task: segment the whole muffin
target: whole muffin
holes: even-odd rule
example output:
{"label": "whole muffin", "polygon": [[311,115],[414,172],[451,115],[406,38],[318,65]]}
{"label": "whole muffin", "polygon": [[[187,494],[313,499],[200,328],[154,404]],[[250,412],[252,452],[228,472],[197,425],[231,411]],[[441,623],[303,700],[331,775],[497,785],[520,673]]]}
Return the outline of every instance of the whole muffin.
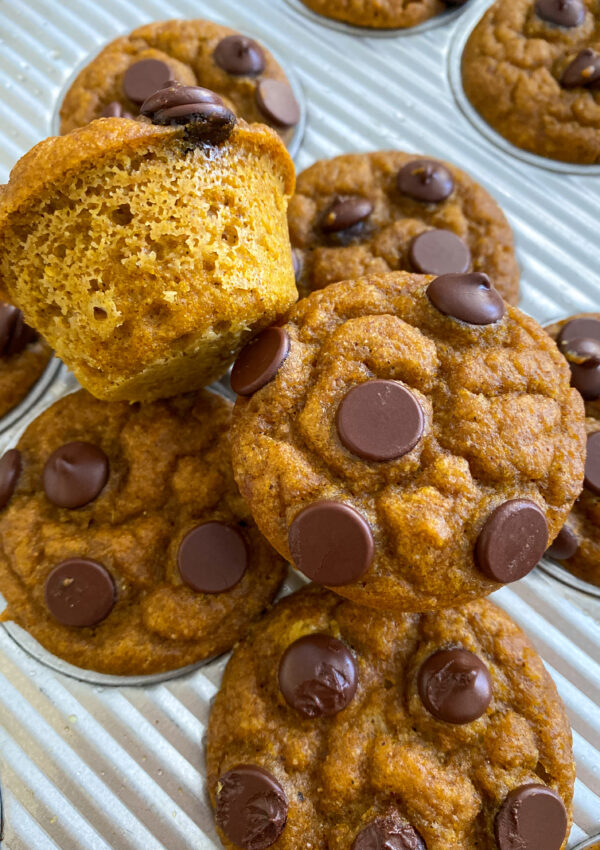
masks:
{"label": "whole muffin", "polygon": [[231,468],[229,432],[232,405],[213,393],[202,391],[152,403],[105,403],[82,390],[57,401],[30,425],[16,447],[0,459],[0,590],[9,605],[1,619],[15,621],[51,652],[80,667],[111,674],[149,674],[179,668],[230,649],[274,597],[284,577],[287,567],[261,536],[235,484]]}
{"label": "whole muffin", "polygon": [[226,848],[297,850],[309,847],[342,850],[559,850],[566,846],[575,776],[569,722],[552,680],[526,636],[503,612],[485,600],[430,614],[374,612],[312,587],[283,600],[255,627],[230,660],[209,720],[207,758],[208,782],[220,836]]}
{"label": "whole muffin", "polygon": [[502,211],[490,194],[464,172],[444,161],[398,151],[344,155],[316,162],[297,177],[296,193],[289,204],[288,217],[299,291],[303,295],[337,281],[400,270],[431,274],[472,271],[487,273],[503,297],[512,304],[519,300],[519,271],[515,257],[512,231]]}
{"label": "whole muffin", "polygon": [[243,351],[232,370],[231,385],[239,395],[234,412],[232,447],[234,474],[260,528],[276,549],[308,577],[361,604],[386,609],[426,611],[485,595],[531,571],[558,533],[582,487],[585,437],[583,402],[569,384],[569,369],[554,343],[534,320],[505,304],[485,276],[477,274],[430,277],[399,272],[334,284],[300,301],[291,311],[286,325],[269,328]]}
{"label": "whole muffin", "polygon": [[294,167],[280,139],[265,126],[239,123],[214,94],[199,88],[171,87],[156,94],[144,109],[158,123],[184,122],[181,126],[161,126],[124,119],[100,119],[67,135],[43,141],[17,163],[0,201],[0,275],[4,284],[30,324],[44,336],[84,386],[97,397],[112,400],[148,400],[199,388],[221,377],[245,341],[289,308],[297,298],[286,221],[287,200],[294,187]]}
{"label": "whole muffin", "polygon": [[301,0],[306,6],[325,17],[355,25],[377,29],[413,27],[424,22],[448,9],[464,5],[468,0],[414,0],[408,3],[403,0]]}
{"label": "whole muffin", "polygon": [[145,25],[113,41],[79,73],[66,95],[60,110],[61,133],[66,133],[97,118],[118,115],[136,116],[144,100],[172,78],[186,85],[200,85],[215,91],[225,99],[237,116],[249,122],[269,123],[287,142],[291,139],[294,129],[300,118],[300,110],[284,72],[269,51],[252,39],[224,26],[205,20],[184,20],[179,19]]}
{"label": "whole muffin", "polygon": [[600,162],[600,8],[596,0],[498,0],[485,14],[469,38],[462,58],[462,75],[465,92],[474,107],[493,128],[517,147],[544,157],[571,163],[591,164]]}
{"label": "whole muffin", "polygon": [[600,313],[583,313],[547,327],[548,333],[556,340],[570,367],[572,386],[581,393],[585,402],[587,441],[586,464],[583,490],[565,525],[547,554],[558,561],[572,573],[582,579],[600,587]]}
{"label": "whole muffin", "polygon": [[4,302],[0,302],[0,417],[4,416],[20,403],[24,399],[43,373],[51,356],[51,351],[34,330],[25,324],[22,312],[12,305]]}

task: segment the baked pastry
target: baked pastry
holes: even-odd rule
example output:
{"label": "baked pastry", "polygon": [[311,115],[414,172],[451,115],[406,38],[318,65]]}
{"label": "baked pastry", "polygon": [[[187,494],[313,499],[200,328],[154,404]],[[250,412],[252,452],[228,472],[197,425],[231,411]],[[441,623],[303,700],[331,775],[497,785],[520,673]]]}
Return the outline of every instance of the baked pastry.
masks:
{"label": "baked pastry", "polygon": [[118,115],[136,116],[143,101],[172,78],[186,85],[201,85],[218,93],[237,116],[249,122],[269,123],[288,143],[300,118],[299,106],[284,72],[268,50],[255,41],[229,28],[210,21],[178,19],[147,24],[113,41],[79,73],[66,95],[60,110],[61,132],[66,133],[97,118]]}
{"label": "baked pastry", "polygon": [[498,0],[486,12],[470,36],[462,58],[462,76],[465,93],[474,107],[495,130],[518,147],[541,156],[569,163],[591,164],[600,162],[600,8],[595,0]]}
{"label": "baked pastry", "polygon": [[569,723],[554,684],[527,637],[506,614],[487,601],[477,600],[461,608],[423,614],[376,612],[350,603],[313,586],[281,601],[251,632],[229,662],[209,720],[207,751],[207,776],[219,834],[226,848],[298,850],[308,847],[340,850],[559,850],[566,846],[575,776]]}
{"label": "baked pastry", "polygon": [[294,167],[280,139],[264,125],[239,123],[216,95],[202,88],[173,86],[157,93],[143,108],[156,124],[115,118],[99,120],[69,134],[41,142],[16,165],[0,201],[0,276],[30,324],[46,338],[85,388],[100,398],[114,400],[148,400],[195,389],[221,377],[247,339],[285,312],[297,298],[286,221],[287,200],[294,187]]}
{"label": "baked pastry", "polygon": [[547,554],[575,575],[582,579],[600,587],[600,312],[577,315],[547,327],[548,332],[558,343],[570,366],[572,386],[581,393],[585,402],[587,442],[584,488],[566,523]]}
{"label": "baked pastry", "polygon": [[0,417],[4,416],[24,399],[43,373],[51,356],[51,351],[32,328],[25,324],[22,312],[9,303],[0,302]]}
{"label": "baked pastry", "polygon": [[408,4],[403,0],[301,0],[307,7],[328,18],[345,22],[353,25],[377,29],[414,27],[449,9],[464,5],[468,0],[414,0]]}
{"label": "baked pastry", "polygon": [[291,241],[295,251],[298,284],[301,295],[337,281],[400,270],[434,274],[474,271],[488,274],[503,297],[511,303],[517,303],[519,296],[519,271],[515,257],[512,231],[502,211],[489,193],[465,173],[447,162],[396,151],[344,155],[317,162],[298,176],[295,195],[290,202],[288,214]]}
{"label": "baked pastry", "polygon": [[229,441],[231,404],[212,392],[202,391],[151,403],[105,403],[80,390],[57,401],[30,425],[16,447],[0,459],[0,590],[9,605],[1,619],[15,621],[51,652],[80,667],[111,674],[149,674],[179,668],[230,649],[274,597],[284,577],[286,566],[261,536],[232,478]]}
{"label": "baked pastry", "polygon": [[386,609],[426,611],[482,596],[529,573],[557,535],[582,487],[585,437],[583,400],[569,385],[569,370],[555,345],[534,320],[504,303],[484,274],[420,276],[399,272],[334,284],[303,299],[290,312],[287,324],[266,330],[242,352],[232,370],[231,385],[239,395],[234,412],[232,443],[234,475],[259,527],[275,548],[311,579],[361,604]]}

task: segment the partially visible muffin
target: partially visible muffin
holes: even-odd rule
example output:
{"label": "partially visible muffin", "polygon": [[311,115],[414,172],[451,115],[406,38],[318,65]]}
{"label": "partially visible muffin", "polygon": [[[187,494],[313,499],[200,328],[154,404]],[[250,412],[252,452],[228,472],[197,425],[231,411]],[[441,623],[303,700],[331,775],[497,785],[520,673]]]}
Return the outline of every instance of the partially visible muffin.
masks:
{"label": "partially visible muffin", "polygon": [[314,11],[328,18],[345,22],[356,26],[369,27],[375,29],[408,28],[416,26],[449,9],[464,5],[468,0],[412,0],[408,3],[403,0],[301,0],[305,5]]}
{"label": "partially visible muffin", "polygon": [[146,113],[159,125],[119,118],[101,119],[67,135],[43,141],[17,163],[0,201],[0,277],[28,322],[44,336],[84,386],[99,398],[118,400],[148,400],[198,388],[220,378],[245,342],[289,308],[297,298],[286,221],[287,200],[294,188],[294,167],[281,140],[267,126],[239,123],[216,95],[198,87],[170,86],[148,101]]}
{"label": "partially visible muffin", "polygon": [[24,399],[45,370],[52,353],[50,349],[32,328],[25,324],[22,312],[12,305],[4,302],[0,302],[0,417],[4,416]]}
{"label": "partially visible muffin", "polygon": [[148,404],[106,403],[81,390],[56,402],[30,425],[16,447],[0,458],[0,590],[9,605],[1,619],[18,623],[52,653],[76,665],[104,673],[131,675],[156,673],[185,666],[230,649],[273,598],[285,575],[286,565],[261,536],[232,478],[229,439],[231,404],[206,390]]}

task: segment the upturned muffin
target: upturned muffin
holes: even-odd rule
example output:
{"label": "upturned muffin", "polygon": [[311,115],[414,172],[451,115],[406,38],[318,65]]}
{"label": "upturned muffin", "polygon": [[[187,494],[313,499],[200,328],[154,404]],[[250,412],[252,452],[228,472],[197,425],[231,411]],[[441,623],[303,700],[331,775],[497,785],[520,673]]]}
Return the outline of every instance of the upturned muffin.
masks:
{"label": "upturned muffin", "polygon": [[172,86],[161,90],[142,107],[154,123],[115,118],[98,120],[72,133],[43,141],[18,162],[0,199],[0,272],[2,283],[31,325],[43,335],[86,388],[99,398],[115,400],[148,400],[198,388],[221,377],[244,343],[289,308],[297,298],[286,221],[287,201],[294,188],[294,167],[281,140],[268,127],[238,122],[215,94],[199,87]]}

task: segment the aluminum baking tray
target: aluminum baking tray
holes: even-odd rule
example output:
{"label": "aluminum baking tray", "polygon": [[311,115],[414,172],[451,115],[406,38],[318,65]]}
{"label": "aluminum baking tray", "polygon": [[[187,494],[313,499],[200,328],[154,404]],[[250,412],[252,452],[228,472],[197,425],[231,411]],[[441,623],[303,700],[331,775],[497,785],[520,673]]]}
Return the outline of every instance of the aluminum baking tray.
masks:
{"label": "aluminum baking tray", "polygon": [[[315,160],[348,151],[395,148],[447,158],[468,171],[498,199],[514,227],[523,281],[522,308],[542,321],[600,307],[600,252],[598,245],[600,178],[596,168],[563,171],[521,157],[511,146],[499,144],[465,110],[457,69],[464,37],[491,0],[471,0],[464,9],[411,32],[378,34],[328,23],[291,0],[0,0],[0,180],[4,180],[17,158],[53,130],[58,99],[76,69],[114,37],[146,22],[174,17],[206,17],[255,35],[275,52],[307,98],[305,135],[295,156],[298,169],[305,168]],[[170,677],[117,680],[80,671],[49,655],[16,626],[0,627],[0,768],[5,810],[4,849],[17,850],[204,850],[219,846],[203,779],[203,743],[210,703],[219,685],[226,657]],[[557,684],[572,723],[578,772],[572,847],[600,830],[600,599],[550,563],[517,585],[502,590],[493,598],[529,633]],[[40,410],[77,386],[67,370],[55,364],[13,419],[0,424],[0,451],[15,443],[24,427]],[[285,584],[288,591],[301,583],[296,575]]]}

